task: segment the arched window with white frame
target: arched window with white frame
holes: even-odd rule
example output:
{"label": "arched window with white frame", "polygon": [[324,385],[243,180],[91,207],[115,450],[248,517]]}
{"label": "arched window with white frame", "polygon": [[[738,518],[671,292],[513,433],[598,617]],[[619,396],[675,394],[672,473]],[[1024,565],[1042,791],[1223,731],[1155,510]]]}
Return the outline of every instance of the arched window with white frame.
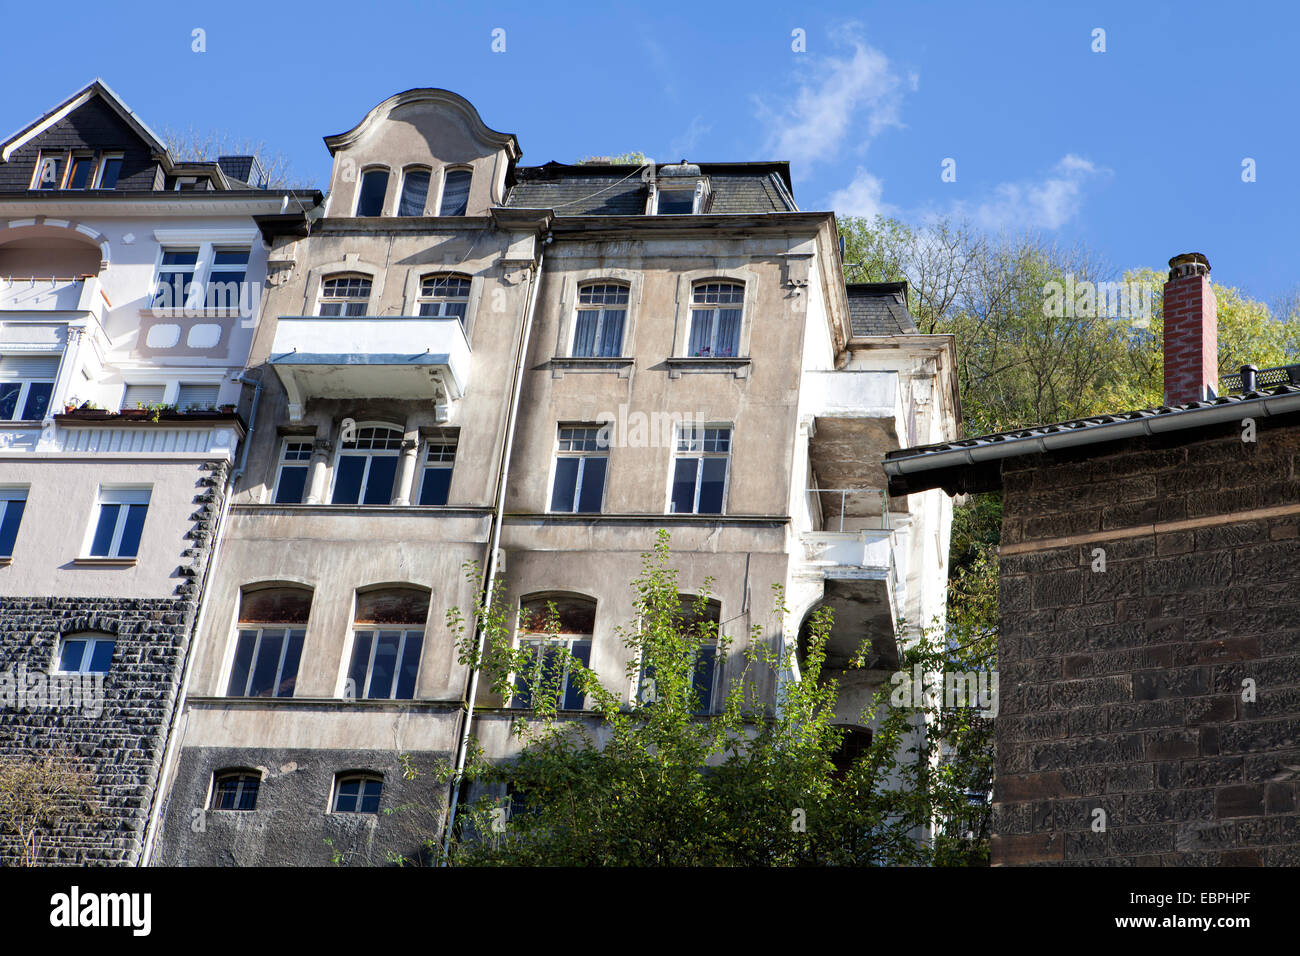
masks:
{"label": "arched window with white frame", "polygon": [[468,204],[473,173],[469,168],[452,168],[444,172],[442,193],[439,210],[439,216],[463,216],[467,214]]}
{"label": "arched window with white frame", "polygon": [[323,317],[361,317],[367,315],[372,288],[372,280],[370,276],[358,273],[339,273],[326,276],[321,281],[317,314]]}
{"label": "arched window with white frame", "polygon": [[397,211],[398,217],[418,217],[424,215],[431,178],[431,169],[423,166],[409,166],[403,172],[401,191]]}
{"label": "arched window with white frame", "polygon": [[584,666],[589,666],[597,603],[592,599],[580,594],[550,593],[525,596],[520,603],[517,634],[518,648],[529,651],[530,666],[527,671],[516,672],[510,706],[516,708],[532,708],[534,687],[551,687],[554,680],[559,680],[559,709],[580,711],[585,705],[585,696],[567,666],[568,661],[556,652],[562,647]]}
{"label": "arched window with white frame", "polygon": [[359,217],[375,217],[382,216],[390,173],[386,167],[373,167],[363,171],[358,188],[358,195],[355,215]]}
{"label": "arched window with white frame", "polygon": [[690,334],[687,356],[709,358],[734,357],[739,355],[741,325],[744,300],[744,287],[742,283],[727,281],[707,281],[694,284],[692,291]]}
{"label": "arched window with white frame", "polygon": [[471,287],[471,278],[467,275],[452,273],[431,273],[422,276],[418,302],[418,315],[425,317],[456,317],[465,326],[468,303]]}
{"label": "arched window with white frame", "polygon": [[626,284],[607,281],[597,281],[580,284],[578,291],[572,353],[576,357],[621,357],[623,350],[624,333],[629,299],[629,288]]}

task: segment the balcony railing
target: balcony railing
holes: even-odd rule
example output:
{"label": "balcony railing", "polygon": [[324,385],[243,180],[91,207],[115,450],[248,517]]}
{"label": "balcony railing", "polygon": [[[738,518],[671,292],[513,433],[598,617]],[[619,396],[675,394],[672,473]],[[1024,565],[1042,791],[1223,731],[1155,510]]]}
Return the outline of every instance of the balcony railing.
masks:
{"label": "balcony railing", "polygon": [[47,312],[99,311],[100,289],[98,276],[62,277],[10,277],[0,276],[0,311]]}
{"label": "balcony railing", "polygon": [[[884,490],[875,488],[808,488],[810,513],[819,518],[823,530],[844,532],[846,515],[858,528],[889,530],[889,496]],[[838,519],[838,530],[827,526]]]}

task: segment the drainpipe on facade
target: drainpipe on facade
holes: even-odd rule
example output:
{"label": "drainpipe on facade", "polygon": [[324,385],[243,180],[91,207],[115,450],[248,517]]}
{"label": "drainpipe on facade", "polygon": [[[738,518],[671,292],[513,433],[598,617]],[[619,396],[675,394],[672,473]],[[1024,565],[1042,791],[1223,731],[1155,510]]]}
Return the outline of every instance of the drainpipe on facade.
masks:
{"label": "drainpipe on facade", "polygon": [[[530,337],[541,281],[545,246],[553,240],[548,232],[539,249],[536,265],[531,274],[527,306],[516,363],[514,385],[507,418],[505,441],[499,466],[495,507],[493,513],[483,590],[483,606],[489,610],[493,599],[493,584],[495,580],[508,478],[508,473]],[[466,696],[467,708],[458,745],[454,772],[450,783],[449,806],[444,833],[442,866],[446,866],[458,805],[458,799],[467,755],[480,671],[477,665],[472,667]],[[485,639],[480,615],[476,646],[476,660],[481,660]]]}
{"label": "drainpipe on facade", "polygon": [[254,432],[259,399],[263,386],[260,381],[251,382],[245,378],[246,370],[233,378],[234,382],[255,387],[250,409],[249,427],[244,439],[238,466],[226,480],[221,510],[213,530],[212,553],[205,569],[201,584],[199,606],[182,665],[180,688],[169,725],[163,760],[152,798],[152,805],[138,867],[148,867],[151,863],[163,801],[163,791],[173,770],[179,749],[179,729],[187,697],[194,648],[200,637],[209,601],[208,588],[219,558],[224,527],[230,509],[235,483],[244,472]]}

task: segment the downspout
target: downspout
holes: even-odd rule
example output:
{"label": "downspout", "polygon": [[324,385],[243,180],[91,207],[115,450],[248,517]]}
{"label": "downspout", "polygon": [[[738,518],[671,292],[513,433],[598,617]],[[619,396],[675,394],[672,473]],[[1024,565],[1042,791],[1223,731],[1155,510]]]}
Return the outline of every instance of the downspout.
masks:
{"label": "downspout", "polygon": [[[539,248],[535,269],[531,270],[527,309],[516,360],[515,379],[507,418],[505,440],[498,471],[496,500],[493,513],[484,581],[482,588],[482,603],[486,611],[491,609],[501,535],[510,461],[530,337],[541,280],[545,246],[553,240],[549,232]],[[444,834],[442,866],[446,866],[456,817],[460,788],[467,756],[481,667],[474,665],[471,670],[466,698],[467,706],[457,750],[455,766],[450,785],[449,806]],[[477,622],[476,661],[481,661],[485,642],[481,614]]]}
{"label": "downspout", "polygon": [[179,729],[184,711],[192,670],[191,665],[194,648],[200,638],[209,602],[208,585],[212,579],[221,551],[222,535],[229,512],[236,482],[243,475],[256,424],[257,409],[263,386],[260,381],[251,382],[245,378],[246,370],[231,380],[244,385],[254,385],[254,391],[250,408],[249,427],[244,439],[238,466],[226,480],[221,511],[213,530],[213,549],[201,582],[199,607],[183,661],[181,684],[168,729],[163,761],[152,799],[152,805],[143,847],[138,866],[147,868],[151,863],[163,802],[163,793],[173,772],[179,749]]}

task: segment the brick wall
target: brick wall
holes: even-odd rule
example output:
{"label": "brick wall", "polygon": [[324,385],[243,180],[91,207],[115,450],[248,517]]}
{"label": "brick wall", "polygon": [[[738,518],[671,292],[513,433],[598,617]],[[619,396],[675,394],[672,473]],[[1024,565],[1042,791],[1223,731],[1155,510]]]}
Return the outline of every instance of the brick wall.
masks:
{"label": "brick wall", "polygon": [[[1089,451],[1088,457],[1039,456],[1011,459],[1003,466],[1004,518],[1000,589],[1000,687],[993,849],[993,864],[1216,865],[1300,865],[1300,611],[1300,514],[1249,515],[1249,511],[1300,506],[1300,425],[1264,420],[1255,443],[1243,442],[1239,425],[1196,432],[1196,442],[1173,438],[1136,440]],[[1243,700],[1243,680],[1255,682],[1255,701]],[[1093,570],[1099,548],[1104,551],[1105,571]]]}
{"label": "brick wall", "polygon": [[[157,599],[53,598],[0,597],[0,672],[48,673],[52,669],[60,636],[79,631],[102,631],[115,638],[111,667],[103,682],[102,708],[7,706],[0,701],[0,758],[37,759],[56,752],[77,756],[92,778],[92,800],[100,812],[86,823],[59,825],[48,836],[38,862],[57,865],[132,865],[137,863],[157,781],[164,747],[199,598],[199,586],[210,555],[216,517],[220,509],[227,464],[213,463],[200,466],[189,548],[185,550],[182,580],[174,597]],[[11,865],[21,856],[14,835],[0,832],[0,866]]]}

